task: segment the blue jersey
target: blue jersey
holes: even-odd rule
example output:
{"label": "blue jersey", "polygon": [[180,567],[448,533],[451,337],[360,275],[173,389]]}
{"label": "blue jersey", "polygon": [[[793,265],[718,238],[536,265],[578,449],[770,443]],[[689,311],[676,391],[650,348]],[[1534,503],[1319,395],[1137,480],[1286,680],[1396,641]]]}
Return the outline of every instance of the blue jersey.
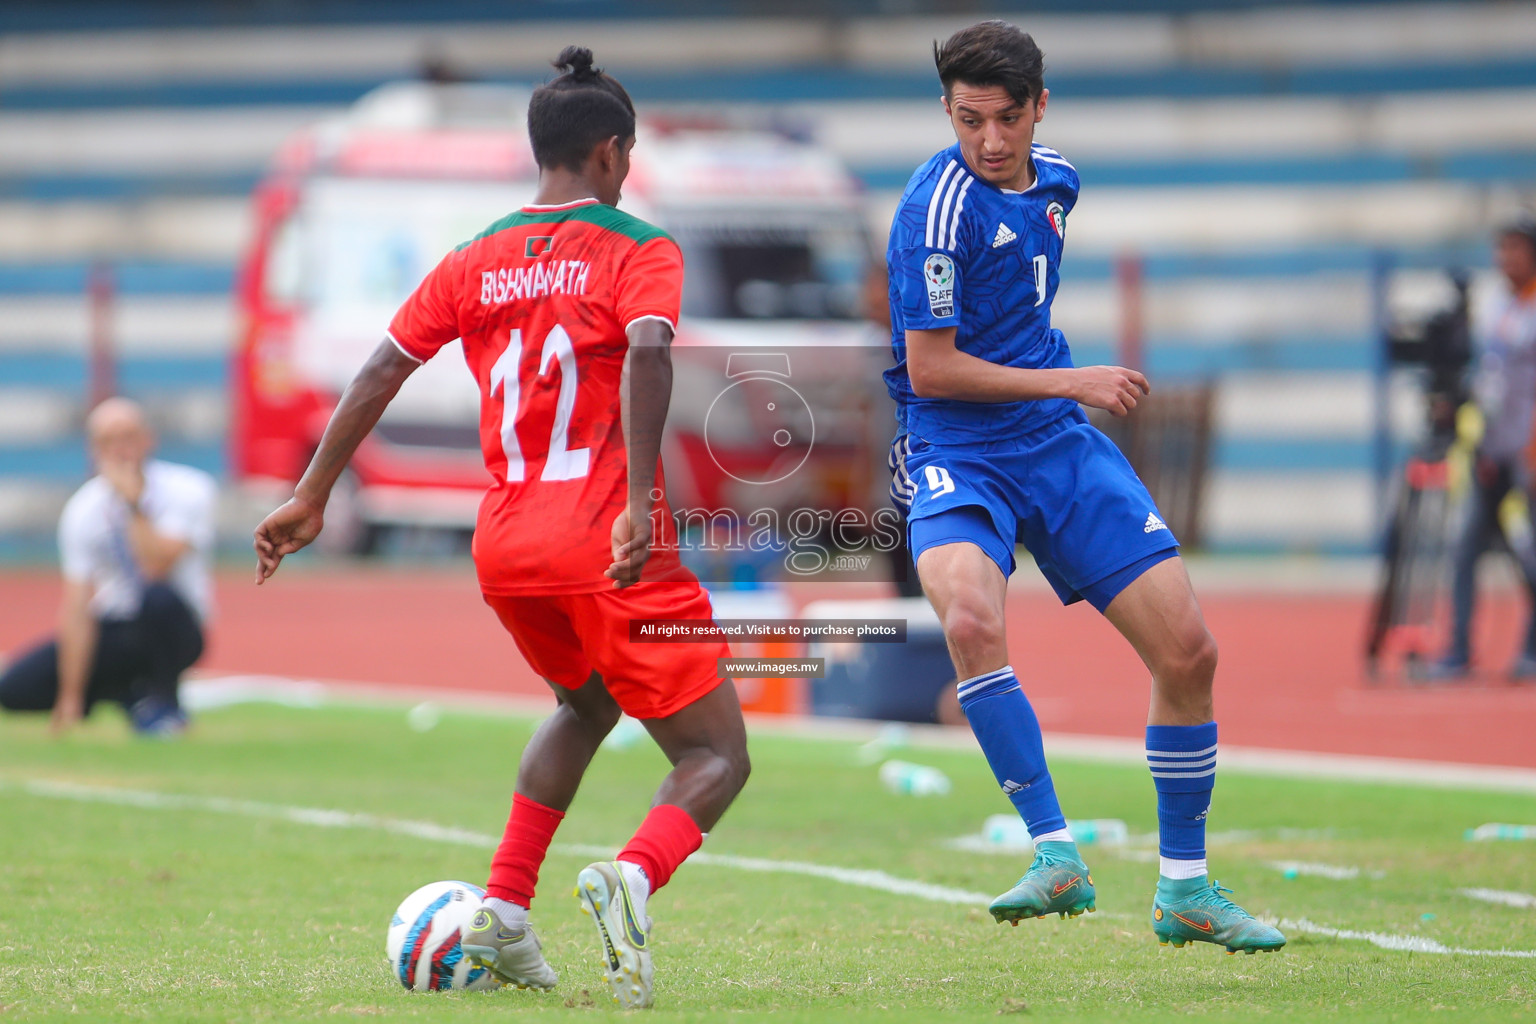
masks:
{"label": "blue jersey", "polygon": [[957,143],[926,162],[910,179],[893,220],[887,253],[894,367],[883,375],[905,430],[936,444],[999,440],[1033,431],[1077,408],[1067,398],[988,404],[915,396],[906,368],[906,330],[956,328],[956,347],[961,351],[999,365],[1024,368],[1052,368],[1073,366],[1065,337],[1050,325],[1050,307],[1057,288],[1066,217],[1078,196],[1079,180],[1075,169],[1057,152],[1036,143],[1031,150],[1036,182],[1024,192],[1004,190],[985,182],[965,164]]}

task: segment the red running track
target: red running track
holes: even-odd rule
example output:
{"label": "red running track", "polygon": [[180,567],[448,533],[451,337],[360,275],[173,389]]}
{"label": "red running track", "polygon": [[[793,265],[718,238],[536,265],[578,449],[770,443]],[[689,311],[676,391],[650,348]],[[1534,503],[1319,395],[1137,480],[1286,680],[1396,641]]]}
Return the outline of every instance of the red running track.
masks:
{"label": "red running track", "polygon": [[[1359,654],[1369,602],[1363,594],[1213,594],[1201,601],[1222,650],[1216,704],[1224,742],[1247,746],[1536,768],[1536,685],[1515,686],[1491,675],[1472,685],[1449,688],[1372,687],[1361,679]],[[522,694],[546,693],[484,604],[467,567],[401,570],[374,568],[327,570],[289,567],[259,589],[244,572],[218,577],[219,614],[201,671]],[[1145,721],[1148,675],[1127,644],[1085,604],[1063,609],[1050,594],[1027,592],[1009,596],[1010,657],[1047,731],[1140,738]],[[51,630],[59,588],[52,572],[0,573],[0,651],[14,652]],[[1524,612],[1513,595],[1496,595],[1483,603],[1477,649],[1499,666],[1512,654]],[[855,596],[847,589],[825,592],[815,596]]]}

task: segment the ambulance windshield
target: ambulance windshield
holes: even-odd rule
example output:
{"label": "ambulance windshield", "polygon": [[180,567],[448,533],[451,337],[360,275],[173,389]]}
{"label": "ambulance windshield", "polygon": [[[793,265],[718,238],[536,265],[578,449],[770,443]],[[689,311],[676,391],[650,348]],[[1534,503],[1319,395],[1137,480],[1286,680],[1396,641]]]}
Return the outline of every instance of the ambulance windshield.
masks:
{"label": "ambulance windshield", "polygon": [[860,285],[869,257],[869,245],[862,220],[853,209],[734,208],[709,211],[669,211],[664,222],[684,253],[686,272],[682,311],[686,317],[767,320],[790,319],[856,319],[860,314]]}

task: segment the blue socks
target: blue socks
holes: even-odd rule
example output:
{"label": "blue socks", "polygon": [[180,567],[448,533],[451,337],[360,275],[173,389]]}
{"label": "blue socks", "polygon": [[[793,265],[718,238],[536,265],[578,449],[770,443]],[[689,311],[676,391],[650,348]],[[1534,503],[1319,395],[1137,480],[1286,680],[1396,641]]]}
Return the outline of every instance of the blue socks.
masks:
{"label": "blue socks", "polygon": [[[962,708],[998,782],[1017,809],[1037,847],[1043,841],[1070,840],[1044,755],[1039,722],[1010,665],[957,683],[957,693]],[[1213,794],[1217,749],[1217,725],[1213,722],[1192,726],[1147,726],[1146,753],[1157,794],[1160,864],[1159,893],[1177,899],[1206,886],[1206,820]]]}
{"label": "blue socks", "polygon": [[957,683],[960,704],[998,782],[1013,803],[1036,844],[1052,833],[1065,833],[1066,826],[1046,763],[1038,720],[1010,665]]}
{"label": "blue socks", "polygon": [[1213,722],[1195,726],[1148,726],[1146,730],[1147,757],[1156,790],[1160,836],[1160,890],[1173,887],[1164,885],[1167,881],[1203,879],[1206,874],[1205,826],[1213,792],[1217,749],[1217,725]]}

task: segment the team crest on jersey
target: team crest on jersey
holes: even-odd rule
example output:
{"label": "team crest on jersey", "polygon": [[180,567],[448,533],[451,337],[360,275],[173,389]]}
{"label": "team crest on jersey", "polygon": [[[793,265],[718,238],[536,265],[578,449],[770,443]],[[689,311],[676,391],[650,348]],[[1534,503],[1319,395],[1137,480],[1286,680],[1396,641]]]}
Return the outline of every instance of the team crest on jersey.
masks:
{"label": "team crest on jersey", "polygon": [[923,268],[931,314],[936,317],[947,317],[954,315],[954,290],[955,268],[951,258],[941,253],[931,253],[925,259]]}
{"label": "team crest on jersey", "polygon": [[1063,206],[1058,202],[1053,201],[1048,204],[1046,211],[1047,215],[1055,232],[1059,238],[1064,240],[1065,222],[1065,212]]}
{"label": "team crest on jersey", "polygon": [[529,236],[525,242],[525,258],[532,259],[542,255],[552,247],[553,241],[553,236]]}

